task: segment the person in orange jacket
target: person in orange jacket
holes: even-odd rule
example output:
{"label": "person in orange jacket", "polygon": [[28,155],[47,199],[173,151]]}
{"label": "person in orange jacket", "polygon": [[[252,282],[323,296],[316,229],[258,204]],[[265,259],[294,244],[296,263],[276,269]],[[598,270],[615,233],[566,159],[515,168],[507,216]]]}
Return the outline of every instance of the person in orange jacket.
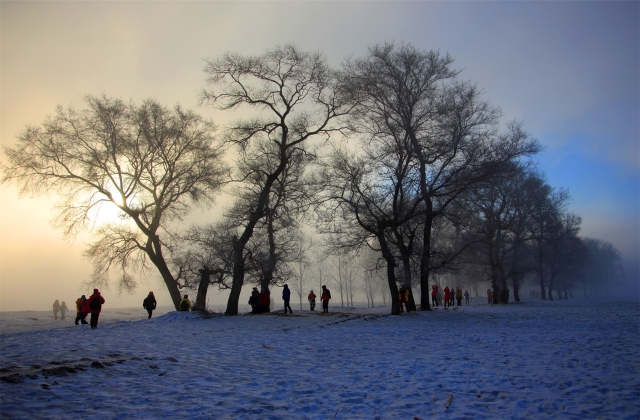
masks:
{"label": "person in orange jacket", "polygon": [[75,325],[79,325],[79,321],[83,324],[87,324],[89,323],[85,320],[88,314],[88,305],[86,313],[84,308],[87,300],[84,294],[81,297],[77,299],[75,303],[76,303],[77,315],[75,321]]}
{"label": "person in orange jacket", "polygon": [[409,290],[407,287],[403,286],[399,289],[398,294],[399,298],[400,312],[404,313],[403,304],[405,309],[406,307],[406,312],[409,313],[408,301],[409,299]]}
{"label": "person in orange jacket", "polygon": [[310,310],[313,312],[316,304],[316,296],[312,289],[308,295],[308,299],[310,306]]}
{"label": "person in orange jacket", "polygon": [[105,303],[105,299],[101,295],[98,289],[94,289],[94,293],[87,299],[87,303],[91,314],[90,323],[91,328],[93,329],[97,328],[98,320],[102,305]]}

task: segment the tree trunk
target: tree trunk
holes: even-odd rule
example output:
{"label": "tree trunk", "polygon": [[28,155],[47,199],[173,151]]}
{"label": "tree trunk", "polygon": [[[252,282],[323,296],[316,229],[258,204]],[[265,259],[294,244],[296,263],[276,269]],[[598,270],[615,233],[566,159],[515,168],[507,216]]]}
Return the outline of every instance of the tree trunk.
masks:
{"label": "tree trunk", "polygon": [[210,281],[210,276],[212,273],[206,266],[199,270],[200,276],[200,280],[195,303],[192,310],[197,311],[204,311],[206,308],[206,298],[209,285]]}
{"label": "tree trunk", "polygon": [[161,245],[159,237],[156,234],[154,238],[149,238],[145,251],[154,265],[157,267],[170,294],[173,303],[176,310],[179,310],[179,304],[182,299],[177,280],[172,275],[163,257]]}
{"label": "tree trunk", "polygon": [[384,230],[379,229],[380,234],[377,236],[380,244],[383,257],[385,260],[387,268],[387,276],[388,284],[391,296],[391,315],[399,315],[400,313],[398,290],[395,277],[395,267],[396,265],[394,257],[389,248],[384,235]]}
{"label": "tree trunk", "polygon": [[238,238],[234,236],[233,241],[233,257],[234,261],[233,266],[232,285],[228,300],[227,307],[224,315],[238,315],[238,306],[240,293],[243,285],[245,268],[244,265],[244,245]]}
{"label": "tree trunk", "polygon": [[431,231],[433,220],[431,212],[431,202],[427,199],[426,201],[428,208],[423,234],[423,244],[421,260],[420,285],[421,293],[420,298],[422,311],[430,311],[431,308],[429,300],[430,296],[429,281],[430,249]]}

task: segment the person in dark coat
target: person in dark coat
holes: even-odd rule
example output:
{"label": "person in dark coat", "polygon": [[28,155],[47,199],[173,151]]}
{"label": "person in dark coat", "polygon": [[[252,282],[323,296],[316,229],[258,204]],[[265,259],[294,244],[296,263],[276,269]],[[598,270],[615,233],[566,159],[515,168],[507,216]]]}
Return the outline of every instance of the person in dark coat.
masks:
{"label": "person in dark coat", "polygon": [[249,300],[249,304],[251,305],[253,314],[258,313],[259,313],[258,306],[259,308],[260,298],[260,293],[257,288],[258,287],[253,287],[253,289]]}
{"label": "person in dark coat", "polygon": [[260,305],[259,312],[270,312],[270,293],[269,289],[265,287],[266,288],[263,288],[260,294]]}
{"label": "person in dark coat", "polygon": [[287,284],[285,284],[283,290],[282,297],[284,301],[284,313],[287,314],[287,308],[292,315],[292,310],[290,306],[290,298],[291,292]]}
{"label": "person in dark coat", "polygon": [[470,293],[466,289],[464,293],[463,295],[465,299],[465,304],[468,305],[470,304]]}
{"label": "person in dark coat", "polygon": [[91,314],[90,323],[91,328],[93,329],[97,328],[98,320],[102,305],[105,303],[105,299],[101,295],[98,289],[94,289],[94,293],[87,299],[87,303]]}
{"label": "person in dark coat", "polygon": [[152,318],[152,313],[155,309],[157,305],[157,302],[154,295],[152,291],[150,291],[148,296],[143,300],[143,308],[147,309],[148,315],[148,319]]}
{"label": "person in dark coat", "polygon": [[457,301],[457,306],[461,306],[462,304],[463,293],[462,292],[457,286],[456,288],[455,297]]}

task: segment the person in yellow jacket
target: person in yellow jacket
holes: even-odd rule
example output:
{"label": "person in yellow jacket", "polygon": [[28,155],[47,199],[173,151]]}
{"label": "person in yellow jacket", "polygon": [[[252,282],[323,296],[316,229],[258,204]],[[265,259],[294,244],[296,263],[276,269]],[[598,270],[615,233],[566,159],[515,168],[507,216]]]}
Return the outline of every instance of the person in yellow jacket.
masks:
{"label": "person in yellow jacket", "polygon": [[457,306],[461,306],[462,304],[462,300],[463,294],[461,290],[457,287],[456,288],[455,296],[457,301]]}
{"label": "person in yellow jacket", "polygon": [[192,307],[190,300],[188,299],[188,295],[184,295],[183,299],[180,301],[178,309],[180,311],[190,311]]}

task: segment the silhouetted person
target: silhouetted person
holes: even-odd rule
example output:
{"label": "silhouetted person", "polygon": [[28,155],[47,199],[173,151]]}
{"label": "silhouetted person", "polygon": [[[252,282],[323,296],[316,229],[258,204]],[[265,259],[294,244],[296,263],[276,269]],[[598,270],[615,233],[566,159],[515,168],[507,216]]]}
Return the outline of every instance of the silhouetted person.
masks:
{"label": "silhouetted person", "polygon": [[455,296],[457,301],[457,306],[461,306],[462,304],[462,300],[463,294],[461,290],[457,287],[456,288]]}
{"label": "silhouetted person", "polygon": [[60,310],[60,304],[58,300],[56,299],[53,304],[53,309],[54,319],[57,320],[58,318],[58,313]]}
{"label": "silhouetted person", "polygon": [[438,307],[437,295],[438,291],[438,286],[436,285],[432,285],[431,298],[432,296],[432,306]]}
{"label": "silhouetted person", "polygon": [[290,306],[290,298],[291,292],[287,284],[285,284],[283,290],[282,297],[284,301],[284,313],[287,314],[287,308],[292,315],[292,310]]}
{"label": "silhouetted person", "polygon": [[450,297],[450,292],[451,292],[448,286],[445,286],[444,291],[443,289],[444,295],[444,307],[451,306],[449,301]]}
{"label": "silhouetted person", "polygon": [[65,301],[61,301],[63,302],[60,304],[60,308],[61,318],[63,320],[65,319],[65,315],[68,310],[68,308],[66,305]]}
{"label": "silhouetted person", "polygon": [[253,287],[251,295],[248,303],[251,305],[252,309],[252,313],[258,313],[258,309],[260,302],[260,293],[257,288],[258,287]]}
{"label": "silhouetted person", "polygon": [[328,307],[330,298],[331,300],[331,295],[329,290],[324,284],[322,287],[322,292],[321,299],[322,301],[323,313],[328,313]]}
{"label": "silhouetted person", "polygon": [[316,296],[313,291],[314,290],[311,290],[308,296],[308,300],[310,305],[310,311],[314,311],[314,310],[316,303]]}
{"label": "silhouetted person", "polygon": [[152,318],[152,313],[155,309],[157,304],[157,302],[154,295],[152,291],[150,291],[148,296],[143,300],[143,308],[147,309],[148,315],[148,319]]}
{"label": "silhouetted person", "polygon": [[465,304],[468,305],[470,304],[470,295],[468,291],[469,290],[465,290],[464,295],[465,300]]}
{"label": "silhouetted person", "polygon": [[455,304],[455,291],[453,285],[450,290],[449,305],[450,306],[454,306]]}
{"label": "silhouetted person", "polygon": [[[88,324],[87,320],[86,319],[88,312],[88,305],[86,305],[87,300],[84,294],[81,297],[76,300],[76,307],[77,313],[75,321],[75,325],[78,325],[80,321],[83,324]],[[85,311],[85,306],[86,306],[86,310]]]}
{"label": "silhouetted person", "polygon": [[493,303],[493,293],[491,289],[488,289],[487,292],[488,303],[491,304]]}
{"label": "silhouetted person", "polygon": [[190,311],[192,307],[190,300],[188,299],[188,295],[185,294],[182,300],[180,301],[179,306],[179,311]]}
{"label": "silhouetted person", "polygon": [[99,315],[101,311],[101,307],[105,302],[104,298],[101,295],[98,289],[94,289],[94,293],[89,297],[87,301],[90,311],[91,315],[90,320],[90,325],[92,329],[97,328]]}

